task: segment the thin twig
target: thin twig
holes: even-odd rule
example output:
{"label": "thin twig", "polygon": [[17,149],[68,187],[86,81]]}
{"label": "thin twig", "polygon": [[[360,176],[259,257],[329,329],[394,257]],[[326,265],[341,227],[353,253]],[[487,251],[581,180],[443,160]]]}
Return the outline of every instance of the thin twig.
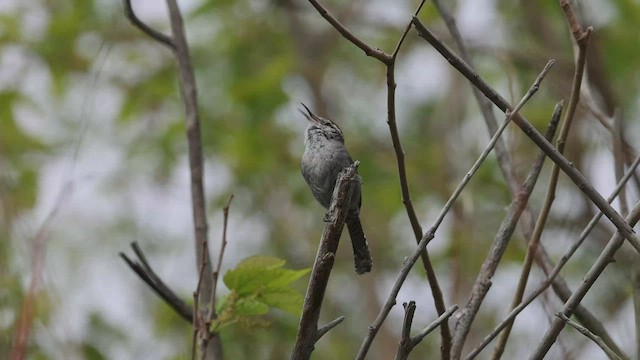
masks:
{"label": "thin twig", "polygon": [[[203,333],[203,336],[208,333],[207,327],[203,327],[202,317],[200,312],[199,305],[200,293],[203,281],[205,269],[207,264],[205,259],[203,255],[202,264],[199,272],[198,281],[196,289],[193,293],[194,306],[193,317],[193,327],[192,350],[191,359],[194,360],[196,355],[196,342],[199,333]],[[206,353],[207,341],[203,341],[199,344],[201,345],[200,351],[201,357]],[[202,245],[205,250],[201,251],[204,255],[207,247],[207,243],[205,240]]]}
{"label": "thin twig", "polygon": [[[615,136],[614,121],[613,119],[601,111],[595,101],[588,86],[583,86],[581,93],[581,100],[579,104],[594,116],[602,126]],[[628,166],[636,156],[638,152],[622,137],[622,146],[624,157],[624,161]],[[640,178],[638,174],[634,174],[634,180],[638,188],[640,188]]]}
{"label": "thin twig", "polygon": [[346,205],[351,197],[357,178],[357,167],[360,162],[356,161],[353,165],[348,166],[338,175],[331,202],[326,218],[328,221],[325,226],[319,246],[304,301],[302,314],[297,333],[296,342],[290,358],[292,360],[308,360],[314,348],[314,345],[319,338],[317,325],[325,291],[334,262],[336,252],[348,210]]}
{"label": "thin twig", "polygon": [[216,302],[217,286],[222,263],[227,243],[227,230],[229,210],[231,203],[233,199],[234,195],[232,194],[229,198],[226,205],[223,209],[223,227],[221,243],[220,249],[217,262],[216,267],[212,275],[212,285],[211,298],[209,302],[210,306],[207,322],[210,323],[217,317],[216,310]]}
{"label": "thin twig", "polygon": [[[490,249],[482,265],[481,270],[473,286],[470,298],[461,312],[456,325],[453,337],[451,353],[451,358],[459,359],[472,324],[490,288],[492,279],[516,227],[519,219],[534,188],[543,165],[545,158],[544,153],[540,153],[520,189],[517,196],[513,198],[505,216],[495,236]],[[549,61],[527,93],[514,110],[514,115],[537,90],[540,83],[554,62]],[[555,132],[562,106],[557,103],[546,134],[547,138],[552,138]],[[509,113],[507,120],[513,116]]]}
{"label": "thin twig", "polygon": [[[614,171],[617,182],[622,178],[624,171],[624,160],[623,147],[624,139],[623,132],[624,134],[623,117],[618,110],[614,115],[614,130],[613,139]],[[625,217],[629,210],[626,193],[626,189],[624,186],[621,190],[618,200],[620,205],[620,212]]]}
{"label": "thin twig", "polygon": [[411,340],[411,331],[412,323],[416,307],[415,301],[411,301],[408,303],[403,303],[403,305],[405,312],[402,328],[401,336],[395,358],[395,360],[405,360],[408,356],[412,349],[410,348]]}
{"label": "thin twig", "polygon": [[131,3],[131,0],[123,0],[125,15],[131,22],[134,26],[138,28],[152,38],[157,41],[174,51],[176,47],[172,38],[154,29],[147,25],[141,20],[137,16],[133,10]]}
{"label": "thin twig", "polygon": [[36,308],[42,275],[45,265],[47,243],[49,238],[48,231],[50,227],[62,206],[72,192],[72,182],[68,181],[64,183],[57,196],[52,207],[30,242],[31,248],[31,270],[28,289],[24,295],[22,300],[15,330],[15,334],[9,356],[11,360],[17,360],[24,359],[28,351],[29,339],[34,323],[34,309]]}
{"label": "thin twig", "polygon": [[556,313],[555,315],[577,330],[598,345],[605,353],[611,360],[623,360],[613,351],[612,351],[600,337],[594,334],[586,328],[582,326],[571,320],[562,313]]}
{"label": "thin twig", "polygon": [[[518,190],[519,190],[521,183],[512,165],[508,151],[504,141],[501,139],[496,143],[495,150],[497,162],[511,192],[512,196],[516,196]],[[432,0],[435,6],[440,15],[443,19],[450,33],[460,52],[461,57],[467,62],[472,69],[474,68],[473,59],[469,53],[454,19],[449,9],[442,4],[440,0]],[[470,84],[474,96],[479,106],[489,133],[491,137],[498,128],[498,123],[493,109],[493,105],[490,100],[485,97],[479,89]],[[522,218],[530,219],[532,217],[527,207]]]}
{"label": "thin twig", "polygon": [[636,353],[640,355],[640,259],[638,256],[634,256],[634,260],[631,266],[630,273],[630,281],[632,289],[632,294],[634,313],[634,323],[636,331],[635,338],[635,345]]}
{"label": "thin twig", "polygon": [[[578,187],[607,217],[640,254],[640,243],[633,230],[624,220],[606,201],[594,188],[591,184],[574,165],[561,154],[555,148],[524,116],[519,113],[513,117],[514,123],[520,127],[524,133],[558,165]],[[456,55],[414,16],[413,22],[420,36],[426,40],[452,64],[458,71],[477,87],[497,106],[504,112],[513,109],[511,105],[491,87],[459,57]]]}
{"label": "thin twig", "polygon": [[453,305],[425,328],[412,338],[412,342],[414,342],[414,347],[420,342],[431,332],[436,328],[440,326],[446,322],[458,309],[458,305]]}
{"label": "thin twig", "polygon": [[[408,32],[411,27],[411,20],[397,43],[391,61],[387,62],[387,110],[388,114],[387,119],[391,138],[395,153],[402,198],[414,235],[417,245],[423,237],[423,229],[417,217],[411,198],[407,177],[405,161],[405,153],[402,146],[397,126],[396,115],[395,92],[396,87],[395,76],[395,61]],[[442,314],[446,311],[446,307],[441,289],[426,247],[421,254],[422,263],[427,275],[428,280],[437,313]],[[450,351],[451,333],[448,322],[441,327],[441,345],[440,347],[442,360],[448,360]],[[419,5],[414,13],[414,17],[418,15],[424,3],[424,0]]]}
{"label": "thin twig", "polygon": [[339,317],[333,320],[317,330],[316,337],[316,342],[329,331],[342,322],[346,317],[344,316],[339,316]]}
{"label": "thin twig", "polygon": [[322,5],[316,0],[308,0],[319,13],[325,19],[346,39],[365,52],[366,56],[371,56],[386,64],[392,61],[392,56],[381,50],[370,46],[356,36],[336,18]]}
{"label": "thin twig", "polygon": [[[409,31],[410,31],[412,23],[410,21],[405,28],[400,38],[392,55],[392,56],[394,62],[400,50]],[[421,0],[417,8],[414,13],[414,16],[418,16],[426,0]]]}
{"label": "thin twig", "polygon": [[193,309],[183,301],[157,276],[155,272],[148,263],[144,254],[135,241],[131,245],[140,263],[136,262],[127,257],[123,252],[119,253],[120,256],[135,273],[162,299],[180,316],[189,323],[193,323]]}
{"label": "thin twig", "polygon": [[[598,212],[591,220],[574,243],[569,248],[562,257],[551,272],[547,275],[547,279],[521,303],[509,313],[509,315],[489,334],[485,337],[481,343],[468,354],[464,359],[469,360],[474,358],[512,321],[523,310],[550,286],[551,286],[558,275],[564,266],[583,242],[602,216],[602,212]],[[640,156],[638,156],[623,178],[606,201],[610,202],[614,200],[620,190],[626,183],[640,164]]]}
{"label": "thin twig", "polygon": [[[564,316],[569,317],[572,315],[574,309],[580,302],[606,267],[611,261],[616,252],[623,244],[625,239],[619,230],[609,241],[590,269],[584,277],[581,283],[560,311]],[[542,359],[556,340],[565,325],[564,321],[558,318],[554,320],[550,328],[548,329],[540,343],[529,359]],[[634,226],[640,218],[640,201],[635,204],[632,211],[626,219],[631,226]]]}
{"label": "thin twig", "polygon": [[411,338],[410,334],[413,318],[416,307],[414,301],[410,301],[409,303],[404,303],[405,315],[403,323],[401,339],[399,343],[396,355],[395,360],[406,360],[413,349],[432,331],[446,322],[455,312],[458,308],[458,306],[454,305],[447,310],[424,329],[415,336]]}

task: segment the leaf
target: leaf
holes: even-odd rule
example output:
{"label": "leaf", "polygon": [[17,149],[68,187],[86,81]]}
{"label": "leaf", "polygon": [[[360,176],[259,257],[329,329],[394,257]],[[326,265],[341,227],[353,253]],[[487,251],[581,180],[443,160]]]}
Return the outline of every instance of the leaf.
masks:
{"label": "leaf", "polygon": [[255,299],[246,298],[244,299],[239,299],[236,305],[236,309],[237,315],[242,316],[263,315],[267,313],[269,309],[269,306],[263,302],[259,301]]}
{"label": "leaf", "polygon": [[262,256],[252,256],[240,262],[235,269],[229,271],[225,274],[224,279],[225,284],[229,289],[236,290],[240,296],[256,292],[259,289],[265,284],[269,282],[273,276],[270,271],[283,266],[286,262],[278,258]]}
{"label": "leaf", "polygon": [[302,308],[303,303],[303,299],[302,295],[293,289],[288,288],[277,292],[275,292],[262,295],[260,298],[262,301],[270,306],[278,308],[296,316],[300,316]]}
{"label": "leaf", "polygon": [[227,286],[237,298],[237,303],[230,305],[230,301],[226,298],[220,303],[220,310],[235,305],[237,314],[248,315],[260,315],[267,312],[269,306],[279,308],[295,315],[299,315],[303,300],[302,295],[290,287],[293,282],[310,272],[310,269],[292,270],[284,268],[286,261],[274,257],[260,256],[254,256],[241,261],[234,269],[227,272],[224,277],[224,281]]}

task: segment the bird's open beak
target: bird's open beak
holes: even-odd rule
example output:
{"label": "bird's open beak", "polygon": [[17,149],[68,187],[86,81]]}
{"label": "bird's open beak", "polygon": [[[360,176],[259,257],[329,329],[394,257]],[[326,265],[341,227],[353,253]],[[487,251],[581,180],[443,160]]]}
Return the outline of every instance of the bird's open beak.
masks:
{"label": "bird's open beak", "polygon": [[310,122],[318,123],[319,121],[318,117],[303,103],[300,103],[304,108],[306,111],[306,113],[301,109],[298,110],[304,115],[306,119]]}

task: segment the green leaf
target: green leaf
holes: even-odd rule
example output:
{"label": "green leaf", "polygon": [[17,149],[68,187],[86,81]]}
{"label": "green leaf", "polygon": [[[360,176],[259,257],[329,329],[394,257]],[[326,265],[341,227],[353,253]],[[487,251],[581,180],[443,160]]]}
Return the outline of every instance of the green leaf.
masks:
{"label": "green leaf", "polygon": [[283,266],[286,262],[278,258],[262,256],[252,256],[240,262],[235,269],[229,271],[225,274],[224,279],[226,286],[230,289],[236,290],[240,296],[256,292],[260,288],[272,280],[271,270],[276,269]]}
{"label": "green leaf", "polygon": [[310,269],[292,270],[284,268],[285,261],[274,257],[260,256],[252,256],[239,263],[236,268],[227,272],[224,277],[224,282],[237,298],[235,305],[227,298],[223,299],[219,306],[219,310],[235,306],[236,315],[260,315],[266,313],[269,307],[276,307],[298,316],[302,306],[302,295],[290,287],[293,282],[310,272]]}
{"label": "green leaf", "polygon": [[268,312],[269,306],[263,302],[257,300],[255,299],[245,298],[243,299],[239,299],[236,306],[237,315],[242,316],[264,315]]}
{"label": "green leaf", "polygon": [[302,308],[303,302],[303,298],[301,294],[293,289],[288,288],[277,292],[270,293],[262,295],[260,298],[262,301],[270,306],[278,308],[296,316],[300,316]]}

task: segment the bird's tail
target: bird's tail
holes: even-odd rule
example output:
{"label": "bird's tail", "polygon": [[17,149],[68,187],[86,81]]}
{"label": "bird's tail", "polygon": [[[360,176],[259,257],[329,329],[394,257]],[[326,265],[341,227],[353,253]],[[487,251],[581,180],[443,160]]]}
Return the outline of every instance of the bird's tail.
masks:
{"label": "bird's tail", "polygon": [[372,267],[372,259],[367,241],[362,228],[358,214],[349,214],[346,219],[347,226],[350,236],[354,255],[355,269],[357,274],[363,274],[371,271]]}

